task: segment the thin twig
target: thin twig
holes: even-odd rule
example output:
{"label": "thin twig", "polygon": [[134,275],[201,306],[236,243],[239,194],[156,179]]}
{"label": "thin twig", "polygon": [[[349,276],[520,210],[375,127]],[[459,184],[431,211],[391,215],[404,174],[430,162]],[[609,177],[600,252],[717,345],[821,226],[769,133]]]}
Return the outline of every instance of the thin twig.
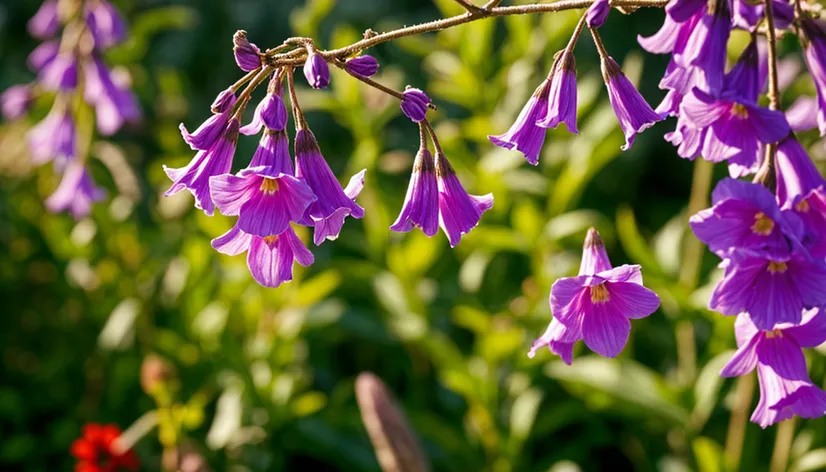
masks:
{"label": "thin twig", "polygon": [[784,421],[779,424],[777,429],[775,443],[770,464],[770,472],[783,472],[787,469],[792,443],[794,439],[795,425],[795,418],[793,417]]}
{"label": "thin twig", "polygon": [[726,437],[725,451],[726,461],[729,470],[739,470],[746,430],[746,425],[748,418],[748,411],[751,405],[754,388],[754,380],[752,375],[746,375],[738,378],[736,384],[735,404],[733,408]]}
{"label": "thin twig", "polygon": [[465,9],[469,14],[474,15],[486,14],[486,12],[483,8],[476,5],[467,0],[453,0]]}
{"label": "thin twig", "polygon": [[353,77],[379,90],[400,100],[404,100],[404,96],[402,92],[397,91],[377,82],[372,79],[353,72],[348,69],[343,61],[336,59],[331,62],[335,65],[346,72]]}
{"label": "thin twig", "polygon": [[[766,20],[766,28],[768,67],[769,71],[767,96],[769,100],[769,108],[772,110],[777,110],[779,106],[779,87],[777,51],[777,41],[774,18],[773,5],[773,0],[764,0],[764,8]],[[761,168],[755,177],[755,181],[763,184],[771,190],[775,185],[776,175],[774,158],[777,150],[777,143],[768,143],[766,146],[764,159]]]}

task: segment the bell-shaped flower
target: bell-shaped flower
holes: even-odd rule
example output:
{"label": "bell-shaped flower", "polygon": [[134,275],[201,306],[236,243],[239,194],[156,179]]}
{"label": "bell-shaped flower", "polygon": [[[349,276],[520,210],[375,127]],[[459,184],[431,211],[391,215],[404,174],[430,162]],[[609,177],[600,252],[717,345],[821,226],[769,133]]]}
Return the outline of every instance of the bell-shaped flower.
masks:
{"label": "bell-shaped flower", "polygon": [[84,61],[84,98],[87,103],[95,106],[97,126],[102,135],[111,135],[121,128],[125,122],[136,121],[140,116],[140,111],[137,100],[132,91],[115,83],[111,74],[99,56],[93,55]]}
{"label": "bell-shaped flower", "polygon": [[503,134],[497,136],[489,135],[488,139],[495,145],[508,149],[515,149],[523,153],[527,161],[533,165],[538,165],[539,154],[543,145],[547,128],[537,125],[537,121],[544,119],[548,108],[548,98],[552,79],[546,78],[534,92],[525,105],[509,130]]}
{"label": "bell-shaped flower", "polygon": [[57,103],[43,120],[29,130],[27,137],[32,162],[36,165],[40,165],[55,160],[59,168],[63,166],[65,162],[76,157],[75,124],[72,114],[65,104]]}
{"label": "bell-shaped flower", "polygon": [[409,232],[415,226],[419,227],[427,236],[432,237],[438,232],[439,220],[438,188],[434,158],[423,142],[415,158],[412,172],[402,209],[397,219],[389,229],[398,232]]}
{"label": "bell-shaped flower", "polygon": [[805,234],[802,239],[804,245],[814,258],[826,258],[826,182],[802,146],[792,134],[781,141],[778,145],[775,157],[776,169],[776,190],[777,200],[781,207],[796,214],[803,222]]}
{"label": "bell-shaped flower", "polygon": [[818,108],[817,119],[821,136],[826,135],[826,27],[823,22],[810,19],[803,19],[801,22],[800,33],[800,40],[803,45],[804,58],[810,73],[814,81],[818,99]]}
{"label": "bell-shaped flower", "polygon": [[77,86],[78,76],[77,58],[72,52],[60,52],[52,60],[45,64],[39,72],[38,80],[45,89],[55,91],[60,91],[72,90]]}
{"label": "bell-shaped flower", "polygon": [[621,70],[614,60],[607,55],[601,58],[601,66],[603,78],[609,93],[609,99],[625,136],[626,142],[622,147],[623,151],[629,149],[633,144],[636,134],[652,126],[657,122],[663,120],[663,116],[655,112]]}
{"label": "bell-shaped flower", "polygon": [[731,30],[731,16],[729,0],[709,0],[710,4],[707,10],[688,38],[685,48],[675,59],[677,63],[683,67],[689,67],[694,66],[704,77],[712,92],[720,92],[725,69],[726,55],[726,48]]}
{"label": "bell-shaped flower", "polygon": [[325,88],[329,85],[330,79],[330,72],[329,67],[324,57],[319,54],[314,50],[310,50],[304,65],[303,70],[306,79],[312,88],[319,89]]}
{"label": "bell-shaped flower", "polygon": [[33,99],[32,88],[30,84],[13,85],[5,90],[0,96],[0,107],[3,117],[7,120],[13,120],[21,117],[26,114]]}
{"label": "bell-shaped flower", "polygon": [[77,220],[81,219],[89,214],[93,203],[105,198],[106,192],[95,185],[85,166],[82,162],[72,161],[65,167],[60,184],[53,194],[45,202],[46,208],[53,213],[67,211]]}
{"label": "bell-shaped flower", "polygon": [[431,100],[422,90],[408,86],[404,91],[402,100],[400,106],[404,114],[412,121],[418,123],[425,119],[428,106],[431,102]]}
{"label": "bell-shaped flower", "polygon": [[205,150],[210,148],[226,130],[231,117],[232,107],[236,100],[236,96],[226,89],[218,95],[211,107],[213,114],[192,133],[188,131],[183,123],[179,124],[180,131],[185,142],[194,150]]}
{"label": "bell-shaped flower", "polygon": [[370,77],[376,74],[379,67],[379,63],[373,56],[367,55],[362,55],[348,59],[345,63],[345,67],[348,72],[366,77]]}
{"label": "bell-shaped flower", "polygon": [[477,226],[484,212],[492,208],[494,200],[492,193],[481,196],[469,195],[459,180],[454,170],[441,149],[437,148],[435,160],[435,171],[437,179],[439,214],[439,225],[447,236],[451,247],[455,247],[460,241],[462,236]]}
{"label": "bell-shaped flower", "polygon": [[280,79],[274,79],[271,83],[267,94],[264,98],[257,106],[254,112],[252,121],[240,129],[240,132],[245,135],[254,135],[259,133],[262,127],[266,126],[269,130],[281,130],[285,129],[288,117],[286,108],[282,97],[283,93]]}
{"label": "bell-shaped flower", "polygon": [[537,121],[537,125],[544,128],[556,128],[560,123],[564,123],[570,132],[578,134],[576,113],[577,106],[576,68],[575,57],[572,50],[567,48],[558,52],[549,76],[550,88],[548,93],[546,114]]}
{"label": "bell-shaped flower", "polygon": [[126,24],[117,8],[113,4],[106,0],[97,0],[92,2],[87,2],[86,11],[86,22],[94,40],[95,47],[100,50],[109,48],[125,40],[127,35],[127,31]]}
{"label": "bell-shaped flower", "polygon": [[599,28],[604,24],[611,9],[610,0],[595,0],[586,11],[586,20],[588,27],[594,29]]}
{"label": "bell-shaped flower", "polygon": [[234,34],[233,39],[234,47],[233,49],[235,61],[241,70],[249,72],[254,70],[261,66],[262,58],[260,49],[254,44],[248,41],[246,35],[246,31],[240,30]]}

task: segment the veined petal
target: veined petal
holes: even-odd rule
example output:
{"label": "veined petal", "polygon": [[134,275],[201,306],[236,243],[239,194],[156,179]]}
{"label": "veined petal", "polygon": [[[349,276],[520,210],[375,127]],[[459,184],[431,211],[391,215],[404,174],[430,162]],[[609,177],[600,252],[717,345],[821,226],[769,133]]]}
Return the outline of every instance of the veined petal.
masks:
{"label": "veined petal", "polygon": [[758,359],[756,351],[756,347],[760,340],[760,336],[754,336],[744,345],[739,347],[733,356],[720,372],[720,377],[735,377],[745,375],[752,371],[757,365]]}
{"label": "veined petal", "polygon": [[235,225],[227,232],[211,241],[211,244],[214,249],[223,254],[231,256],[235,256],[247,251],[251,243],[252,236],[243,232]]}
{"label": "veined petal", "polygon": [[660,299],[654,292],[640,284],[629,282],[605,282],[610,298],[606,304],[608,309],[615,313],[618,313],[628,318],[637,319],[646,317],[656,311],[660,304]]}
{"label": "veined petal", "polygon": [[631,326],[628,318],[619,313],[614,311],[610,303],[591,304],[591,311],[584,314],[582,322],[582,334],[584,343],[593,351],[605,357],[616,357],[625,346],[629,338]]}

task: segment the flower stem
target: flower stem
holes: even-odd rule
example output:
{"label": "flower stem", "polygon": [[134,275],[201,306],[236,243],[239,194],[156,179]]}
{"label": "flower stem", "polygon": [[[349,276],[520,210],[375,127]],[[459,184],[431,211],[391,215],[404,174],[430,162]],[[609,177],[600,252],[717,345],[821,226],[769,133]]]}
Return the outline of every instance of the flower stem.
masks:
{"label": "flower stem", "polygon": [[285,75],[290,98],[293,115],[297,131],[307,128],[307,124],[302,111],[299,105],[295,88],[294,79],[294,73],[293,68],[289,67],[285,69]]}
{"label": "flower stem", "polygon": [[[769,100],[769,108],[772,110],[777,110],[779,106],[779,87],[777,51],[777,42],[774,18],[773,5],[773,0],[764,0],[764,8],[766,20],[766,31],[767,45],[768,67],[769,71],[767,96]],[[772,191],[775,187],[776,175],[774,158],[777,148],[777,143],[767,143],[763,164],[755,177],[754,181],[761,183]]]}
{"label": "flower stem", "polygon": [[334,59],[332,63],[353,77],[379,90],[400,100],[404,99],[403,93],[379,83],[372,79],[350,71],[346,67],[344,62],[338,59]]}
{"label": "flower stem", "polygon": [[726,460],[729,470],[739,470],[740,461],[744,442],[749,409],[751,405],[754,387],[754,380],[752,375],[746,375],[738,378],[736,384],[736,395],[734,408],[733,408],[726,438],[725,451]]}
{"label": "flower stem", "polygon": [[780,423],[777,428],[775,443],[770,466],[770,472],[782,472],[786,470],[789,458],[792,442],[794,438],[795,424],[795,416]]}

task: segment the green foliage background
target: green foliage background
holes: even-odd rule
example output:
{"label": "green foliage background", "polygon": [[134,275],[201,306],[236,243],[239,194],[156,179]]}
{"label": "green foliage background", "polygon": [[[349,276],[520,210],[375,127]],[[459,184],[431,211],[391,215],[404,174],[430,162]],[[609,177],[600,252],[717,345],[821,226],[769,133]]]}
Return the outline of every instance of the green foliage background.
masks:
{"label": "green foliage background", "polygon": [[[354,397],[353,380],[362,371],[374,371],[396,392],[436,471],[702,470],[768,470],[776,430],[747,425],[742,462],[726,461],[724,451],[734,397],[733,383],[716,376],[733,346],[732,320],[704,310],[716,261],[705,256],[699,282],[684,268],[700,262],[690,253],[685,256],[687,207],[694,164],[680,159],[661,136],[674,124],[661,124],[642,134],[629,152],[619,153],[623,139],[603,88],[593,43],[584,35],[577,49],[580,135],[550,131],[538,169],[527,165],[519,154],[492,147],[485,135],[505,131],[570,35],[579,11],[482,21],[427,36],[405,39],[370,50],[382,64],[378,80],[400,89],[407,83],[427,90],[440,108],[432,115],[445,150],[471,192],[495,194],[495,206],[454,251],[441,234],[430,240],[418,232],[400,236],[387,230],[400,208],[418,138],[416,127],[399,114],[398,105],[335,70],[330,91],[302,91],[300,99],[329,162],[342,181],[366,166],[368,182],[359,201],[368,211],[363,221],[348,221],[339,240],[313,248],[317,262],[280,289],[262,289],[250,278],[243,257],[227,258],[210,249],[209,241],[231,227],[231,218],[206,216],[192,208],[189,194],[160,198],[168,183],[160,165],[178,166],[192,157],[176,129],[180,121],[193,128],[205,118],[214,95],[241,76],[231,55],[231,33],[244,28],[252,41],[266,49],[295,34],[314,37],[322,48],[341,46],[359,39],[366,28],[381,31],[460,12],[450,0],[243,0],[126,0],[117,2],[131,23],[132,38],[107,56],[130,70],[145,113],[142,125],[118,133],[113,146],[91,145],[94,177],[110,190],[110,198],[82,222],[44,212],[42,201],[58,183],[51,170],[29,168],[23,135],[27,125],[46,114],[48,103],[37,103],[29,121],[2,124],[0,135],[0,465],[3,470],[70,470],[73,461],[66,452],[84,422],[113,422],[125,429],[143,415],[156,410],[160,423],[135,446],[147,470],[158,470],[162,448],[191,443],[216,470],[379,470]],[[543,349],[533,361],[525,353],[550,320],[547,296],[554,279],[576,273],[584,231],[593,224],[601,231],[614,263],[642,263],[647,285],[659,293],[663,306],[653,316],[634,322],[631,342],[617,360],[597,358],[580,347],[571,368]],[[663,98],[657,84],[668,58],[643,55],[634,36],[656,32],[663,18],[660,11],[641,11],[629,17],[614,10],[603,32],[607,47],[652,104]],[[39,5],[30,0],[0,5],[0,88],[31,79],[24,59],[36,43],[25,34],[25,22]],[[790,460],[794,471],[826,468],[824,419],[797,424]],[[160,354],[175,367],[178,379],[150,396],[139,387],[139,366],[148,353]],[[245,167],[257,142],[249,137],[240,141],[234,167]],[[822,383],[826,362],[819,354],[811,357],[812,379]],[[813,91],[804,80],[788,95]]]}

